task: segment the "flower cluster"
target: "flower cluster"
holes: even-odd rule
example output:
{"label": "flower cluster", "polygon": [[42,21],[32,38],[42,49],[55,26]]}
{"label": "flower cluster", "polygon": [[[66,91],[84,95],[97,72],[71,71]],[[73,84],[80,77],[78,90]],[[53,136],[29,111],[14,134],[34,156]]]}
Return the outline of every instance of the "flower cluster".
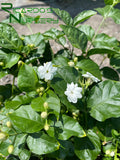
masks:
{"label": "flower cluster", "polygon": [[46,62],[48,63],[44,63],[43,66],[38,67],[38,75],[40,79],[50,80],[54,79],[53,78],[56,73],[57,69],[58,68],[53,66],[52,62]]}
{"label": "flower cluster", "polygon": [[81,95],[82,89],[81,87],[78,87],[78,84],[74,84],[73,81],[71,84],[67,84],[67,88],[65,92],[64,92],[67,97],[68,101],[73,103],[77,103],[77,99],[80,98],[82,98],[82,93]]}
{"label": "flower cluster", "polygon": [[91,74],[92,73],[86,72],[86,74],[82,74],[83,77],[92,79],[94,82],[99,82],[100,80]]}

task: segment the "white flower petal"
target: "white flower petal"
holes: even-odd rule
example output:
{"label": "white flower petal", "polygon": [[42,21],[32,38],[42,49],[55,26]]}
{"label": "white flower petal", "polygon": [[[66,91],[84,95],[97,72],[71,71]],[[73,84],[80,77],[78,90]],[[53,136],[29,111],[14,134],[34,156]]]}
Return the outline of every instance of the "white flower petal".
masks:
{"label": "white flower petal", "polygon": [[74,84],[73,81],[71,84],[67,84],[67,88],[65,92],[64,93],[67,97],[68,101],[73,103],[77,103],[77,99],[80,98],[82,98],[82,93],[81,95],[82,89],[81,87],[78,87],[78,84]]}

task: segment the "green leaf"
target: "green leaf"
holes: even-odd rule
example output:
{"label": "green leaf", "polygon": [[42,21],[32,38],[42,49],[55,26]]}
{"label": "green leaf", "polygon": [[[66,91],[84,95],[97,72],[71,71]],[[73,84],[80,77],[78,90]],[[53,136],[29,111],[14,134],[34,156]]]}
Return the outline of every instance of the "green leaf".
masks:
{"label": "green leaf", "polygon": [[111,48],[115,47],[119,45],[119,43],[115,37],[110,37],[107,35],[103,33],[99,34],[98,34],[95,38],[93,42],[93,45],[97,48],[107,47]]}
{"label": "green leaf", "polygon": [[74,47],[81,49],[82,51],[86,51],[85,50],[87,46],[87,40],[88,42],[87,37],[85,34],[85,33],[74,27],[70,26],[60,25],[61,29],[62,28],[66,35],[68,39]]}
{"label": "green leaf", "polygon": [[31,107],[36,111],[42,111],[40,112],[45,111],[44,106],[43,106],[46,101],[48,104],[49,109],[52,110],[53,113],[58,117],[59,117],[60,109],[60,101],[56,94],[51,90],[47,91],[43,96],[44,97],[39,97],[35,99],[34,98],[31,104]]}
{"label": "green leaf", "polygon": [[95,33],[94,29],[90,26],[88,25],[81,25],[77,27],[78,29],[86,34],[89,41],[92,41],[93,37],[94,37]]}
{"label": "green leaf", "polygon": [[120,52],[116,50],[105,47],[103,48],[104,47],[100,48],[94,48],[89,50],[87,54],[87,56],[90,56],[96,54],[108,54],[109,55],[120,54]]}
{"label": "green leaf", "polygon": [[3,96],[3,101],[11,97],[12,93],[12,86],[9,84],[2,86],[1,84],[0,87],[0,96]]}
{"label": "green leaf", "polygon": [[101,79],[101,74],[99,68],[99,66],[94,62],[90,59],[84,59],[80,61],[79,61],[76,66],[81,69],[85,71],[90,73],[99,79]]}
{"label": "green leaf", "polygon": [[54,77],[51,82],[51,87],[54,89],[55,93],[59,95],[61,102],[65,105],[66,105],[67,108],[71,110],[74,109],[76,109],[77,105],[80,109],[81,102],[80,104],[80,100],[77,104],[70,103],[67,99],[66,95],[63,93],[65,92],[67,87],[67,83],[69,83],[69,84],[73,82],[76,83],[78,83],[78,79],[79,80],[81,75],[80,74],[76,69],[72,67],[66,67],[68,66],[64,67],[58,68],[57,73]]}
{"label": "green leaf", "polygon": [[9,155],[8,151],[8,147],[10,144],[10,143],[7,139],[6,141],[0,142],[0,153],[4,155],[4,156],[8,156]]}
{"label": "green leaf", "polygon": [[84,11],[80,13],[76,16],[75,16],[73,20],[75,22],[73,23],[74,25],[75,26],[84,21],[88,19],[92,16],[98,13],[92,10],[86,10],[88,11]]}
{"label": "green leaf", "polygon": [[27,144],[31,152],[36,154],[41,155],[47,154],[55,151],[59,149],[59,144],[55,138],[54,137],[50,137],[46,134],[42,133],[44,132],[38,132],[40,133],[35,133],[28,136],[27,140]]}
{"label": "green leaf", "polygon": [[47,39],[56,39],[64,35],[64,33],[63,32],[56,29],[56,28],[52,28],[49,30],[44,33],[43,32],[43,36]]}
{"label": "green leaf", "polygon": [[0,79],[7,75],[8,75],[8,71],[6,70],[1,70],[0,68]]}
{"label": "green leaf", "polygon": [[[65,115],[61,115],[63,116],[59,119],[61,120],[56,122],[56,123],[53,121],[49,121],[49,124],[52,126],[54,126],[54,128],[50,128],[53,130],[54,134],[55,137],[56,135],[58,139],[62,140],[66,140],[73,136],[81,137],[85,137],[86,135],[86,134],[83,129],[77,121],[71,117]],[[52,131],[50,130],[48,130],[48,135],[49,133],[51,137],[52,136],[50,132]],[[57,136],[56,134],[57,132]]]}
{"label": "green leaf", "polygon": [[21,150],[21,151],[18,156],[19,156],[20,160],[29,160],[31,155],[31,152],[25,149]]}
{"label": "green leaf", "polygon": [[96,86],[90,91],[89,96],[87,103],[87,105],[90,109],[90,113],[92,117],[99,121],[103,121],[109,118],[113,117],[118,118],[116,117],[120,117],[120,86],[120,82],[110,81],[111,80],[106,80],[106,81],[99,83],[98,86]]}
{"label": "green leaf", "polygon": [[101,151],[101,146],[99,138],[92,130],[88,130],[88,132],[87,137],[81,138],[79,138],[75,137],[75,153],[79,159],[86,160],[96,160],[96,159],[98,155]]}
{"label": "green leaf", "polygon": [[20,69],[18,75],[17,83],[20,90],[25,91],[27,92],[32,91],[36,89],[36,85],[38,81],[37,75],[36,74],[34,70],[31,66],[24,64],[23,64]]}
{"label": "green leaf", "polygon": [[23,132],[30,133],[36,132],[40,130],[44,127],[43,121],[39,115],[39,114],[34,111],[31,107],[32,106],[26,105],[24,106],[22,106],[14,112],[10,114],[9,113],[9,117],[13,124]]}
{"label": "green leaf", "polygon": [[13,27],[9,25],[4,23],[0,23],[0,47],[12,49],[14,49],[18,51],[20,51],[22,46],[23,46],[23,44],[16,31]]}
{"label": "green leaf", "polygon": [[57,8],[52,8],[53,11],[61,18],[64,23],[68,25],[72,25],[73,24],[73,20],[69,13],[67,11],[61,10]]}
{"label": "green leaf", "polygon": [[103,77],[104,77],[111,80],[119,81],[119,76],[117,72],[112,68],[108,67],[104,67],[101,69],[102,73]]}
{"label": "green leaf", "polygon": [[120,9],[113,8],[112,6],[108,5],[103,8],[98,8],[96,9],[102,16],[106,18],[111,17],[114,21],[116,24],[120,24],[120,17],[119,19],[120,15]]}
{"label": "green leaf", "polygon": [[11,54],[6,54],[5,61],[4,59],[5,65],[3,68],[5,68],[3,69],[10,68],[16,64],[19,60],[20,59],[20,55],[19,55],[15,53],[9,53]]}
{"label": "green leaf", "polygon": [[68,66],[69,59],[67,59],[67,58],[60,55],[57,56],[57,57],[53,59],[53,63],[56,65],[58,65],[62,67],[63,66]]}
{"label": "green leaf", "polygon": [[21,151],[23,147],[24,143],[25,145],[26,137],[28,135],[24,134],[18,134],[15,139],[14,146],[13,154],[17,156],[18,156],[18,155]]}
{"label": "green leaf", "polygon": [[119,70],[120,66],[120,58],[119,54],[117,54],[113,56],[110,60],[110,65],[114,67],[114,68],[118,68]]}
{"label": "green leaf", "polygon": [[34,53],[34,55],[37,54],[42,55],[44,53],[45,49],[45,43],[44,38],[41,33],[35,33],[35,34],[24,36],[24,41],[25,45],[31,45],[31,44],[35,46],[33,47],[38,49],[37,50],[36,52],[38,53]]}
{"label": "green leaf", "polygon": [[61,145],[60,149],[50,154],[48,154],[48,158],[49,157],[55,158],[64,159],[68,157],[73,157],[74,153],[74,149],[73,145],[71,141],[67,141],[59,140],[59,142]]}
{"label": "green leaf", "polygon": [[18,95],[20,96],[16,96],[11,100],[13,101],[6,101],[5,103],[5,107],[8,109],[17,109],[20,105],[29,104],[31,101],[32,99],[33,98],[28,95]]}
{"label": "green leaf", "polygon": [[119,3],[120,3],[120,0],[104,0],[105,4],[108,5],[113,5],[114,4],[115,5]]}

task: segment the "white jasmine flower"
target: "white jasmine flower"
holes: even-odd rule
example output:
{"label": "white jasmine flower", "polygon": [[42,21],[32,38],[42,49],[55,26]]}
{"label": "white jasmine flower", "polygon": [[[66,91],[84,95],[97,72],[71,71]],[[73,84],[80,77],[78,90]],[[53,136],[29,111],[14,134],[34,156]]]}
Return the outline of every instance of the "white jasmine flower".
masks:
{"label": "white jasmine flower", "polygon": [[78,84],[74,84],[73,81],[71,84],[67,84],[67,88],[65,92],[64,92],[67,97],[68,101],[73,103],[77,103],[77,99],[80,98],[82,98],[82,93],[81,95],[82,89],[81,87],[78,87]]}
{"label": "white jasmine flower", "polygon": [[115,153],[113,150],[110,154],[111,157],[114,157]]}
{"label": "white jasmine flower", "polygon": [[86,78],[90,78],[95,82],[99,82],[100,80],[91,74],[92,73],[86,72],[86,74],[82,74],[82,76]]}
{"label": "white jasmine flower", "polygon": [[38,74],[39,78],[47,80],[52,80],[55,74],[56,74],[57,68],[58,67],[53,67],[53,66],[52,62],[49,62],[45,63],[43,64],[45,65],[38,67]]}

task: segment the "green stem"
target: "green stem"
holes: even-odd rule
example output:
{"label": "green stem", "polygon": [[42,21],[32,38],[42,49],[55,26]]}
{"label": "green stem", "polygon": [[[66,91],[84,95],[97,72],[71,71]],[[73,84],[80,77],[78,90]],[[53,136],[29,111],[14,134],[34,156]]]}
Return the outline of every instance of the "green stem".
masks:
{"label": "green stem", "polygon": [[13,96],[14,89],[15,77],[13,77],[12,89],[12,94]]}
{"label": "green stem", "polygon": [[96,37],[103,24],[107,17],[109,13],[113,7],[115,5],[111,5],[111,6],[107,13],[106,14],[105,18],[104,16],[95,34],[89,47],[88,48],[87,53],[89,51],[92,45],[92,44]]}

